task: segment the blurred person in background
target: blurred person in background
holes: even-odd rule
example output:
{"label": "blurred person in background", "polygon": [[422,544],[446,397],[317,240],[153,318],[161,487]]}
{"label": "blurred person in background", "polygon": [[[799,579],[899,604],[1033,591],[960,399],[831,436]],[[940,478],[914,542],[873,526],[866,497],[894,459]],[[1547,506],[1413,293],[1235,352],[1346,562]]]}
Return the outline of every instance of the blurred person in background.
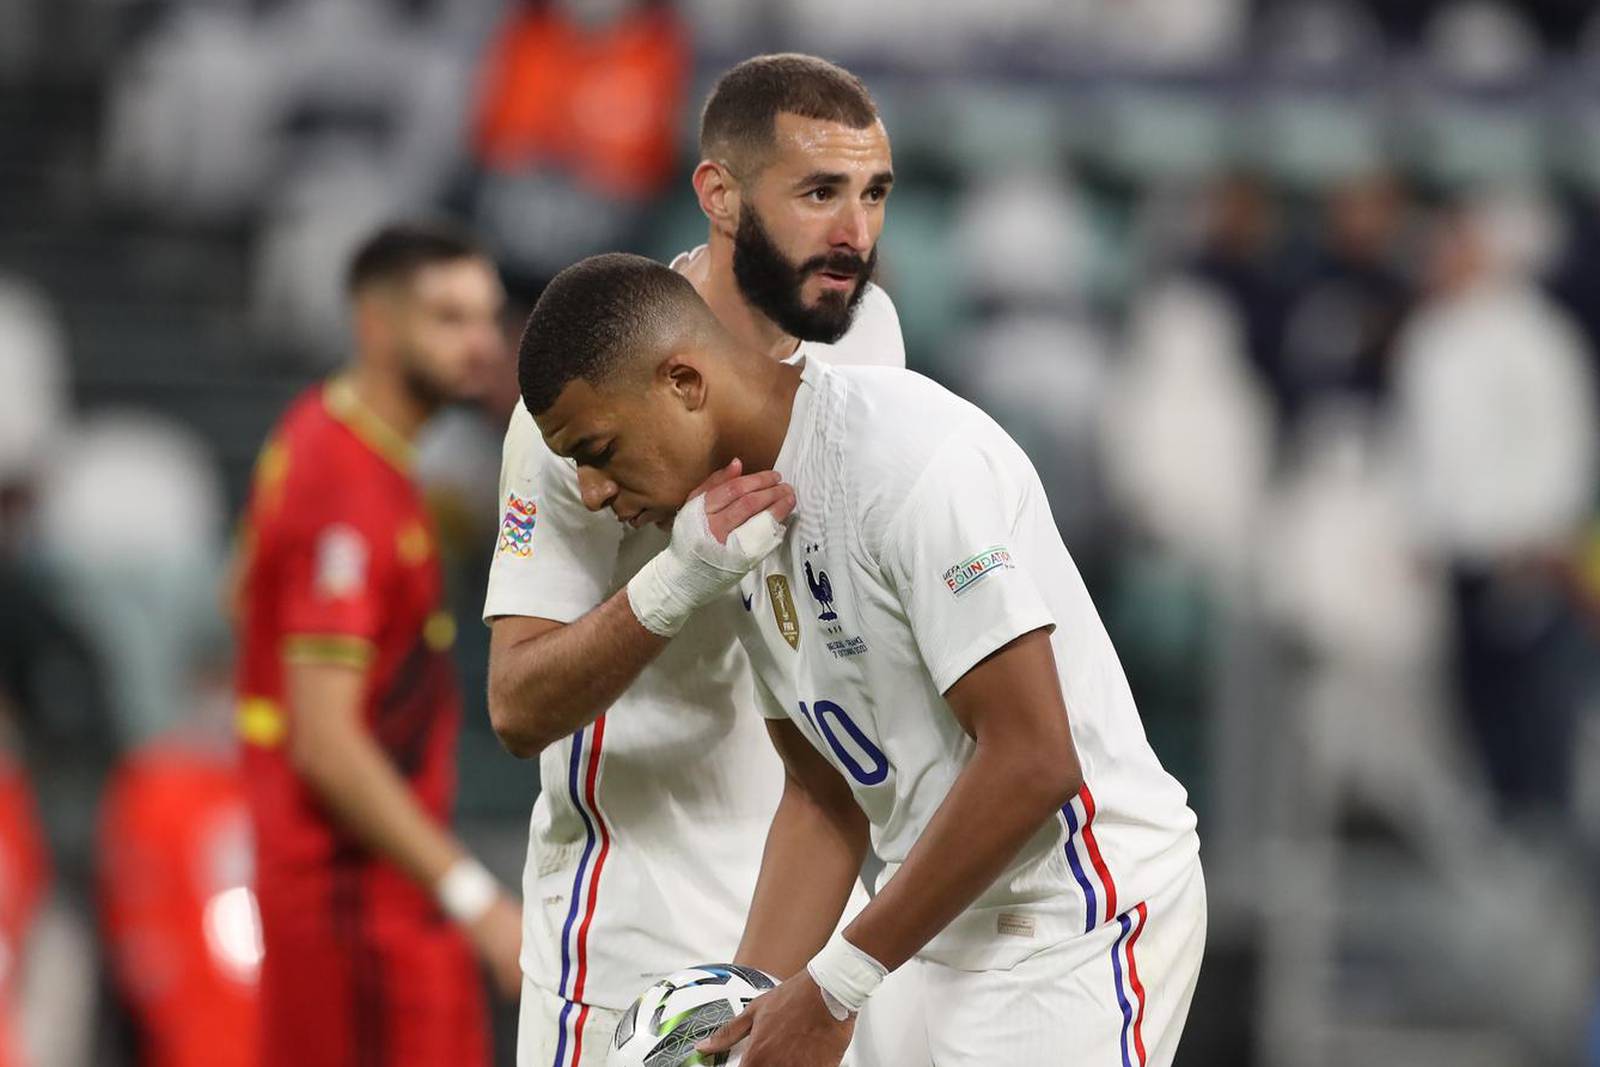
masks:
{"label": "blurred person in background", "polygon": [[[33,1067],[41,1060],[39,1042],[28,1040],[40,1020],[29,1015],[37,1013],[37,977],[28,967],[30,951],[39,950],[38,940],[33,935],[35,923],[52,890],[53,873],[28,775],[22,763],[10,753],[0,754],[0,871],[5,872],[0,884],[0,1067]],[[0,691],[0,713],[10,713]],[[52,1021],[70,1022],[59,1017]]]}
{"label": "blurred person in background", "polygon": [[[483,611],[491,626],[490,707],[496,731],[512,754],[539,757],[544,786],[532,813],[524,888],[526,953],[518,1063],[523,1067],[600,1065],[616,1023],[647,982],[694,963],[734,958],[785,776],[754,714],[748,661],[735,644],[731,618],[707,612],[653,664],[618,666],[609,630],[618,591],[668,540],[653,514],[632,515],[631,529],[602,508],[619,494],[617,485],[599,471],[607,441],[596,440],[576,465],[549,450],[525,406],[519,405],[506,435],[500,492],[503,520]],[[867,88],[853,74],[815,57],[782,53],[748,59],[721,76],[704,109],[694,189],[710,227],[707,242],[673,261],[727,329],[748,346],[778,360],[904,366],[904,348],[894,303],[872,281],[893,173],[889,141]],[[891,980],[864,1016],[851,1054],[886,1066],[928,1063],[910,973]]]}
{"label": "blurred person in background", "polygon": [[69,438],[67,341],[55,307],[38,291],[20,279],[0,274],[0,1066],[115,1061],[122,1029],[110,999],[101,996],[98,953],[93,938],[94,822],[103,784],[123,746],[111,672],[90,626],[72,611],[64,569],[49,559],[53,532],[41,514],[61,447]]}
{"label": "blurred person in background", "polygon": [[1469,724],[1505,813],[1559,819],[1568,800],[1572,729],[1584,692],[1573,661],[1584,656],[1566,591],[1549,566],[1575,542],[1594,499],[1597,471],[1597,426],[1591,355],[1579,327],[1531,281],[1548,247],[1547,221],[1537,200],[1505,193],[1454,206],[1437,229],[1428,255],[1425,299],[1398,339],[1396,385],[1401,431],[1409,455],[1420,522],[1432,548],[1453,569],[1456,680]]}
{"label": "blurred person in background", "polygon": [[262,954],[259,917],[254,890],[254,844],[236,740],[233,735],[230,664],[215,640],[200,656],[190,655],[192,703],[179,723],[129,752],[108,781],[100,821],[100,912],[113,980],[132,1017],[140,1067],[259,1067],[259,968]]}
{"label": "blurred person in background", "polygon": [[1341,398],[1377,405],[1388,399],[1392,343],[1414,297],[1395,255],[1405,219],[1406,200],[1398,182],[1385,173],[1375,173],[1343,181],[1330,192],[1323,207],[1323,241],[1287,312],[1279,377],[1285,416],[1297,422],[1319,401]]}
{"label": "blurred person in background", "polygon": [[672,179],[678,159],[678,141],[691,67],[689,29],[670,0],[525,0],[513,4],[481,63],[481,88],[470,132],[476,171],[470,196],[478,230],[493,235],[497,255],[514,290],[525,290],[530,300],[554,273],[581,255],[628,241]]}
{"label": "blurred person in background", "polygon": [[1597,392],[1596,399],[1600,403],[1600,198],[1591,196],[1573,199],[1564,214],[1568,224],[1567,233],[1547,279],[1547,287],[1551,295],[1573,318],[1583,330],[1596,373],[1592,375]]}
{"label": "blurred person in background", "polygon": [[42,513],[50,463],[67,439],[67,356],[64,337],[53,310],[42,295],[10,278],[0,277],[0,704],[12,713],[18,741],[45,792],[41,806],[51,847],[64,882],[86,888],[92,865],[93,820],[100,786],[120,748],[122,733],[110,703],[102,658],[85,626],[67,610],[58,570],[40,565],[50,539]]}
{"label": "blurred person in background", "polygon": [[[99,832],[95,858],[99,909],[108,973],[141,1050],[137,1062],[153,1067],[198,1063],[219,1067],[238,1062],[234,1048],[215,1050],[219,1034],[244,1043],[254,1036],[255,974],[240,972],[238,981],[218,973],[219,958],[207,941],[203,903],[225,886],[243,923],[229,923],[250,957],[256,942],[253,904],[249,903],[250,846],[230,722],[221,612],[214,592],[223,551],[224,507],[215,458],[206,442],[185,427],[148,411],[89,411],[56,443],[40,497],[41,555],[103,665],[118,737],[126,747],[114,768],[95,768]],[[97,511],[118,516],[116,537],[84,538],[83,515]],[[204,754],[179,740],[202,720],[213,742]],[[52,772],[45,803],[62,804]],[[168,817],[158,822],[138,817],[161,807]],[[203,658],[210,663],[205,683],[194,668]],[[215,819],[232,795],[232,818]],[[203,766],[201,775],[187,775],[178,765]]]}
{"label": "blurred person in background", "polygon": [[286,414],[260,455],[241,541],[237,605],[241,644],[237,715],[258,848],[258,881],[264,948],[261,982],[263,1064],[301,1066],[487,1064],[486,1010],[470,947],[482,954],[501,993],[514,998],[519,987],[519,907],[450,833],[460,699],[449,655],[455,625],[440,608],[442,591],[435,537],[410,472],[413,439],[424,422],[447,402],[472,397],[504,350],[497,317],[504,296],[493,265],[470,240],[439,227],[397,224],[377,232],[356,251],[347,280],[354,311],[355,357],[347,372],[303,394]]}
{"label": "blurred person in background", "polygon": [[1269,187],[1258,177],[1247,172],[1227,175],[1208,190],[1201,247],[1189,264],[1189,271],[1227,297],[1240,319],[1247,358],[1279,401],[1280,415],[1288,408],[1282,399],[1289,393],[1281,364],[1286,318],[1294,290],[1283,255],[1280,210]]}

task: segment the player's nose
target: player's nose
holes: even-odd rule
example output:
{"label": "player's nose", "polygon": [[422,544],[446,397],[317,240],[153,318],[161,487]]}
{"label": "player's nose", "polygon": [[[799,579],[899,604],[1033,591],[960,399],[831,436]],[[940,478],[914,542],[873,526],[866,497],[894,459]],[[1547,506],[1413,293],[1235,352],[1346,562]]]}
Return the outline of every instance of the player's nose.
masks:
{"label": "player's nose", "polygon": [[866,208],[857,201],[845,201],[835,220],[834,232],[830,236],[830,242],[836,247],[841,245],[847,246],[859,254],[864,255],[871,246],[870,222]]}
{"label": "player's nose", "polygon": [[617,495],[618,487],[613,481],[594,469],[585,467],[578,467],[578,476],[581,498],[586,508],[592,511],[599,511],[606,507]]}

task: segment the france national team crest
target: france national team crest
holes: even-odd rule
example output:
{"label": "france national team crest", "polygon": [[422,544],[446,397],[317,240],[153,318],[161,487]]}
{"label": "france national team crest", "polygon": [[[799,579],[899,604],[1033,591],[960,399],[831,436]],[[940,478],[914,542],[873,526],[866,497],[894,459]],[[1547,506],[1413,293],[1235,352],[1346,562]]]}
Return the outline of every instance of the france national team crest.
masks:
{"label": "france national team crest", "polygon": [[818,553],[815,567],[811,559],[804,560],[803,570],[812,599],[820,610],[817,617],[828,640],[827,647],[831,655],[837,658],[847,658],[866,652],[866,643],[858,635],[846,635],[835,601],[835,593],[832,582],[820,559],[821,544],[812,543],[805,546],[804,553],[808,556]]}
{"label": "france national team crest", "polygon": [[533,532],[537,519],[537,504],[530,498],[523,498],[514,493],[507,493],[506,503],[497,551],[521,558],[531,557]]}
{"label": "france national team crest", "polygon": [[831,582],[826,572],[821,570],[814,572],[810,561],[805,561],[804,568],[806,579],[813,598],[823,608],[818,616],[819,621],[828,622],[837,621],[838,615],[833,609],[833,602]]}

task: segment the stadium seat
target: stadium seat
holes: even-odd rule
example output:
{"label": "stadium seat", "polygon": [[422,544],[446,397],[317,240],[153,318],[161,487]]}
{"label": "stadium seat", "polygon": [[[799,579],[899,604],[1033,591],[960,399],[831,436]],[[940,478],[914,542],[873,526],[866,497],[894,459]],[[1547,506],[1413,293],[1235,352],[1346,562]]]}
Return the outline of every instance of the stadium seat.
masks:
{"label": "stadium seat", "polygon": [[139,740],[164,728],[187,703],[185,696],[193,655],[222,624],[218,613],[224,507],[219,475],[204,444],[180,427],[146,414],[100,413],[74,426],[54,452],[42,480],[39,519],[43,557],[106,666],[123,740]]}
{"label": "stadium seat", "polygon": [[342,267],[360,240],[387,219],[407,207],[405,183],[365,151],[337,145],[328,152],[303,162],[298,173],[283,181],[264,211],[264,222],[252,265],[251,319],[257,331],[284,346],[306,364],[327,369],[342,361],[348,349]]}
{"label": "stadium seat", "polygon": [[16,279],[0,276],[0,487],[26,480],[36,469],[67,411],[67,370],[65,338],[44,295]]}

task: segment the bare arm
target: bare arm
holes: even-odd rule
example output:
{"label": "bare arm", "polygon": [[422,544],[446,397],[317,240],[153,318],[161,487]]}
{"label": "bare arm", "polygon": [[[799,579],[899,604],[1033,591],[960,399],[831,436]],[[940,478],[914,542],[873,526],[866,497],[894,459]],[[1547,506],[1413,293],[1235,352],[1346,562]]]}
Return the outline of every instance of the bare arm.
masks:
{"label": "bare arm", "polygon": [[324,803],[337,822],[371,850],[393,861],[416,882],[431,890],[451,865],[467,853],[419,805],[404,781],[361,722],[360,710],[365,678],[363,670],[343,665],[290,663],[285,666],[290,711],[289,754],[295,770]]}
{"label": "bare arm", "polygon": [[[978,746],[897,873],[843,933],[845,941],[890,971],[899,968],[993,883],[1031,835],[1081,787],[1081,778],[1046,629],[1021,635],[972,668],[945,693],[949,706]],[[754,1067],[779,1064],[839,1064],[853,1032],[855,1018],[835,1011],[810,967],[793,974],[696,1047],[703,1055],[726,1051],[749,1036],[742,1061]],[[768,874],[771,840],[750,922],[768,922],[773,890]],[[787,861],[774,875],[787,874],[802,888],[812,872]]]}
{"label": "bare arm", "polygon": [[1047,630],[1037,630],[1014,639],[974,667],[951,687],[945,698],[965,730],[977,741],[976,750],[895,876],[844,932],[847,940],[891,970],[901,966],[990,886],[1031,836],[1081,789],[1082,776],[1060,688]]}
{"label": "bare arm", "polygon": [[[391,861],[432,895],[447,870],[469,854],[418,802],[403,779],[361,721],[361,703],[366,676],[362,670],[344,665],[285,663],[289,715],[289,757],[296,772],[324,804],[332,818],[371,851]],[[503,992],[514,996],[521,982],[516,955],[520,939],[519,908],[504,896],[468,931],[489,961]]]}
{"label": "bare arm", "polygon": [[[510,753],[527,759],[600,717],[669,641],[643,626],[625,587],[572,623],[564,625],[546,618],[499,615],[492,624],[490,659],[489,708],[495,732]],[[740,477],[741,461],[734,460],[690,494],[690,500],[705,495],[705,532],[723,546],[735,530],[763,510],[780,524],[794,508],[794,491],[772,470]],[[684,517],[680,514],[672,536],[677,537]]]}
{"label": "bare arm", "polygon": [[830,938],[858,877],[866,851],[868,825],[842,777],[815,751],[792,721],[770,719],[767,730],[786,767],[785,789],[767,837],[760,873],[736,960],[784,978],[797,974]]}
{"label": "bare arm", "polygon": [[621,590],[570,625],[540,618],[501,615],[492,622],[490,654],[488,703],[493,728],[506,749],[519,758],[528,758],[597,719],[667,644],[668,639],[653,634],[639,623],[628,601],[626,590]]}

